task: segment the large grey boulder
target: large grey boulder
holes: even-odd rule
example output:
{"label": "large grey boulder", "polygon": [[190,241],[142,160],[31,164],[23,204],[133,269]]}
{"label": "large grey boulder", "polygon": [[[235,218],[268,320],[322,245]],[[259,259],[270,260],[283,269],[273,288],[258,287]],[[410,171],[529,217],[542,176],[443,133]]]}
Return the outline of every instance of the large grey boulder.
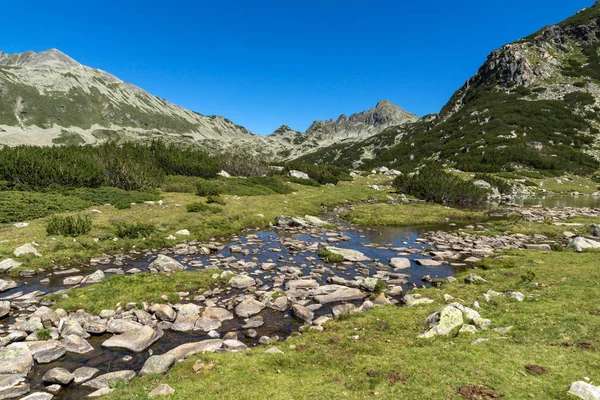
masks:
{"label": "large grey boulder", "polygon": [[49,370],[44,375],[42,379],[45,383],[67,385],[74,380],[74,375],[66,369],[61,367],[57,367]]}
{"label": "large grey boulder", "polygon": [[291,170],[288,172],[288,176],[299,179],[310,179],[309,175],[303,172],[295,170]]}
{"label": "large grey boulder", "polygon": [[81,283],[90,284],[98,283],[105,279],[105,275],[103,271],[102,270],[98,270],[93,273],[87,276],[83,279]]}
{"label": "large grey boulder", "polygon": [[115,348],[123,348],[135,352],[141,352],[143,351],[159,339],[163,334],[162,328],[155,329],[148,326],[144,326],[141,328],[127,332],[112,337],[102,343],[102,347]]}
{"label": "large grey boulder", "polygon": [[200,311],[200,307],[194,304],[190,303],[179,306],[177,316],[175,320],[171,326],[171,330],[180,332],[184,332],[191,331],[194,327],[196,322],[199,318]]}
{"label": "large grey boulder", "polygon": [[175,390],[167,384],[160,384],[148,394],[148,397],[153,398],[151,397],[171,395],[175,393]]}
{"label": "large grey boulder", "polygon": [[234,275],[229,281],[229,285],[235,288],[240,289],[244,289],[255,285],[256,283],[254,279],[246,275]]}
{"label": "large grey boulder", "polygon": [[299,304],[294,304],[292,307],[292,312],[294,316],[306,322],[309,322],[313,320],[315,316],[314,314],[311,310],[306,307]]}
{"label": "large grey boulder", "polygon": [[176,357],[171,354],[164,354],[162,355],[154,355],[148,358],[144,364],[139,374],[140,376],[154,374],[162,374],[166,372],[174,365],[176,361]]}
{"label": "large grey boulder", "polygon": [[0,262],[0,273],[7,273],[11,271],[11,270],[19,267],[23,264],[21,263],[16,261],[11,258],[9,258]]}
{"label": "large grey boulder", "polygon": [[58,359],[63,356],[66,352],[66,348],[58,341],[54,340],[49,340],[45,341],[41,341],[35,342],[28,344],[35,361],[40,364],[44,364],[49,363]]}
{"label": "large grey boulder", "polygon": [[253,315],[260,313],[265,307],[262,303],[254,299],[245,299],[235,308],[235,312],[239,317],[246,318]]}
{"label": "large grey boulder", "polygon": [[201,342],[188,343],[181,345],[171,350],[165,354],[174,355],[177,361],[183,360],[197,353],[214,352],[222,348],[223,344],[223,340],[217,339],[208,339],[210,340],[199,341]]}
{"label": "large grey boulder", "polygon": [[2,318],[6,316],[10,313],[11,307],[11,303],[8,301],[0,301],[0,318]]}
{"label": "large grey boulder", "polygon": [[165,255],[160,254],[149,266],[149,268],[153,268],[160,272],[169,272],[180,271],[186,268],[176,260],[172,258]]}
{"label": "large grey boulder", "polygon": [[435,336],[445,336],[450,334],[454,329],[463,325],[464,321],[463,316],[463,312],[453,304],[452,304],[442,308],[442,309],[428,317],[426,322],[432,328],[418,336],[421,338],[431,338]]}
{"label": "large grey boulder", "polygon": [[396,270],[402,270],[411,268],[411,264],[410,259],[406,258],[399,257],[395,257],[390,260],[390,266]]}
{"label": "large grey boulder", "polygon": [[112,333],[118,334],[123,333],[141,328],[143,325],[137,322],[129,320],[121,319],[111,319],[107,325],[107,332]]}
{"label": "large grey boulder", "polygon": [[354,262],[359,262],[370,261],[370,258],[365,256],[364,254],[356,250],[340,248],[328,246],[326,250],[334,254],[342,256],[344,260]]}
{"label": "large grey boulder", "polygon": [[15,249],[13,253],[15,257],[20,257],[26,255],[32,255],[38,257],[43,257],[31,243],[27,243]]}
{"label": "large grey boulder", "polygon": [[84,354],[93,350],[93,348],[88,341],[81,337],[77,335],[69,335],[60,341],[61,345],[67,350],[65,351],[78,354]]}
{"label": "large grey boulder", "polygon": [[600,249],[600,241],[597,241],[583,237],[576,237],[570,241],[567,247],[577,252],[581,252],[586,249]]}
{"label": "large grey boulder", "polygon": [[96,389],[102,389],[109,388],[115,384],[120,381],[128,381],[132,379],[136,376],[136,372],[129,370],[122,370],[101,375],[89,381],[83,383],[82,386],[90,387]]}
{"label": "large grey boulder", "polygon": [[86,381],[90,379],[99,372],[99,370],[95,368],[89,367],[81,367],[73,371],[74,381],[74,382],[78,384]]}
{"label": "large grey boulder", "polygon": [[17,285],[16,281],[12,280],[4,280],[0,279],[0,292],[3,292],[17,287]]}
{"label": "large grey boulder", "polygon": [[50,393],[40,392],[36,392],[20,399],[23,400],[52,400],[54,396],[54,395]]}
{"label": "large grey boulder", "polygon": [[24,378],[20,376],[16,375],[0,375],[0,399],[10,399],[18,397],[23,395],[29,393],[30,389],[30,385],[24,382]]}
{"label": "large grey boulder", "polygon": [[163,304],[154,304],[150,307],[150,311],[155,314],[158,319],[162,321],[166,321],[170,322],[174,321],[177,315],[173,308],[171,306]]}
{"label": "large grey boulder", "polygon": [[30,371],[34,363],[34,359],[26,343],[13,343],[3,348],[0,348],[0,376],[6,374],[12,374],[20,376],[26,376]]}

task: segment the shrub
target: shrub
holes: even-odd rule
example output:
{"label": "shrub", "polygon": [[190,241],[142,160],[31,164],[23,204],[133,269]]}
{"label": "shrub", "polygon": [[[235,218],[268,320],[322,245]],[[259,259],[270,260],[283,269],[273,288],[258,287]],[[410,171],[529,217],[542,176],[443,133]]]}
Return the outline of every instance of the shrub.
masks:
{"label": "shrub", "polygon": [[286,179],[291,182],[299,184],[309,186],[318,187],[322,186],[315,180],[311,179],[305,179],[290,177]]}
{"label": "shrub", "polygon": [[479,203],[483,202],[487,199],[488,191],[456,176],[446,172],[440,167],[434,164],[432,164],[422,168],[419,173],[412,176],[405,175],[399,176],[394,180],[394,187],[399,191],[427,201],[443,204],[462,204]]}
{"label": "shrub", "polygon": [[336,254],[326,249],[321,249],[318,254],[320,258],[324,259],[326,262],[335,264],[344,262],[344,257],[338,254]]}
{"label": "shrub", "polygon": [[10,223],[30,220],[47,216],[56,213],[67,212],[81,210],[93,205],[93,203],[71,196],[65,196],[60,194],[52,193],[15,192],[9,191],[0,193],[0,223]]}
{"label": "shrub", "polygon": [[71,216],[61,217],[55,215],[47,222],[46,231],[48,235],[56,235],[76,237],[88,233],[92,228],[92,221],[88,215],[78,216]]}
{"label": "shrub", "polygon": [[50,339],[51,337],[51,329],[49,328],[45,328],[41,329],[36,332],[36,337],[38,340],[45,341]]}
{"label": "shrub", "polygon": [[218,207],[211,206],[205,203],[199,202],[194,202],[196,203],[192,203],[187,206],[187,211],[191,213],[195,213],[202,212],[214,214],[220,213],[222,210]]}
{"label": "shrub", "polygon": [[476,180],[482,180],[489,183],[494,187],[496,187],[501,194],[511,194],[513,190],[514,185],[504,180],[487,174],[477,173],[474,178]]}
{"label": "shrub", "polygon": [[204,180],[197,183],[196,188],[196,194],[201,197],[214,196],[218,195],[223,193],[223,187],[219,182],[209,181]]}
{"label": "shrub", "polygon": [[140,222],[136,222],[134,223],[119,223],[115,224],[115,235],[120,238],[124,238],[135,239],[141,237],[146,237],[150,235],[155,231],[155,227],[151,224],[148,224]]}
{"label": "shrub", "polygon": [[206,203],[209,204],[213,204],[226,205],[226,203],[224,199],[220,196],[218,195],[216,196],[208,196]]}
{"label": "shrub", "polygon": [[297,161],[289,164],[285,167],[284,172],[286,173],[292,170],[297,170],[305,173],[312,179],[322,185],[330,183],[332,184],[336,184],[341,180],[351,180],[348,169],[331,165],[320,164],[318,165],[301,162]]}
{"label": "shrub", "polygon": [[536,275],[534,271],[532,270],[528,270],[525,274],[521,275],[521,279],[523,283],[531,283],[535,281]]}

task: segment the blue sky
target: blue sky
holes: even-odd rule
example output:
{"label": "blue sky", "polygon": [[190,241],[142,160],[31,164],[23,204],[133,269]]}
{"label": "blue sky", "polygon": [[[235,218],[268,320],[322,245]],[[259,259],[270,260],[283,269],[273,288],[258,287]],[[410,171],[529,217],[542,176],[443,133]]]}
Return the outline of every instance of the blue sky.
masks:
{"label": "blue sky", "polygon": [[499,3],[476,0],[455,1],[353,0],[155,1],[122,0],[116,1],[30,0],[5,2],[2,7],[2,33],[0,37],[0,50],[10,53],[57,48],[84,64],[105,70],[156,95],[206,115],[219,114],[227,117],[256,133],[268,134],[284,123],[303,132],[314,119],[328,119],[370,108],[382,99],[389,99],[409,111],[422,115],[439,111],[455,90],[474,74],[491,50],[529,34],[546,25],[557,22],[592,4],[593,0],[505,0]]}

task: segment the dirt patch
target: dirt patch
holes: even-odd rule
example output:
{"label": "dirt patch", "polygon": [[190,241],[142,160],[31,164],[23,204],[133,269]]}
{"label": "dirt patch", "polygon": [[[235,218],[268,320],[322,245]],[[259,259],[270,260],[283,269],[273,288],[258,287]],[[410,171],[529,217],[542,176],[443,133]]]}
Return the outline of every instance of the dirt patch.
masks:
{"label": "dirt patch", "polygon": [[525,367],[529,373],[536,375],[543,375],[548,373],[549,371],[545,368],[541,366],[533,364],[532,364],[524,366]]}
{"label": "dirt patch", "polygon": [[399,382],[403,385],[405,383],[407,378],[406,377],[403,373],[393,371],[395,372],[392,372],[388,373],[386,377],[388,381],[388,384],[393,387],[394,386]]}
{"label": "dirt patch", "polygon": [[475,385],[473,386],[463,386],[458,389],[458,393],[463,397],[469,400],[482,400],[499,399],[503,397],[503,395],[483,385]]}
{"label": "dirt patch", "polygon": [[576,347],[581,350],[591,350],[595,347],[594,343],[581,341],[578,341],[574,343],[565,342],[557,344],[555,344],[552,346],[568,348],[572,347]]}

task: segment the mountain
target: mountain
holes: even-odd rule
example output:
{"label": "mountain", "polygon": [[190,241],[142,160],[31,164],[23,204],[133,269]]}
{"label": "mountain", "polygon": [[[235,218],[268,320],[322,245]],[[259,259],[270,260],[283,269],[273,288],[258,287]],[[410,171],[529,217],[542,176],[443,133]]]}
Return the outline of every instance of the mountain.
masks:
{"label": "mountain", "polygon": [[529,36],[492,52],[476,74],[458,89],[439,114],[428,116],[413,124],[392,128],[347,148],[332,146],[301,158],[309,162],[322,162],[348,165],[359,160],[365,167],[385,165],[409,171],[426,161],[438,161],[466,171],[496,172],[521,168],[591,174],[600,166],[600,35],[600,5],[596,4],[558,24],[548,26]]}
{"label": "mountain", "polygon": [[298,132],[284,125],[268,136],[266,140],[277,149],[276,153],[280,158],[287,159],[296,158],[335,144],[339,146],[349,146],[356,142],[366,139],[380,133],[390,126],[399,126],[417,121],[417,116],[406,111],[389,101],[383,99],[374,107],[368,110],[348,116],[342,115],[336,120],[314,121],[305,133]]}
{"label": "mountain", "polygon": [[228,144],[248,141],[253,142],[256,136],[244,128],[222,117],[204,116],[185,109],[153,95],[106,72],[84,66],[56,49],[36,53],[31,51],[20,54],[7,54],[0,51],[0,144],[9,145],[28,144],[39,145],[96,143],[105,140],[145,140],[159,137],[168,140],[201,142],[208,146],[221,147]]}

